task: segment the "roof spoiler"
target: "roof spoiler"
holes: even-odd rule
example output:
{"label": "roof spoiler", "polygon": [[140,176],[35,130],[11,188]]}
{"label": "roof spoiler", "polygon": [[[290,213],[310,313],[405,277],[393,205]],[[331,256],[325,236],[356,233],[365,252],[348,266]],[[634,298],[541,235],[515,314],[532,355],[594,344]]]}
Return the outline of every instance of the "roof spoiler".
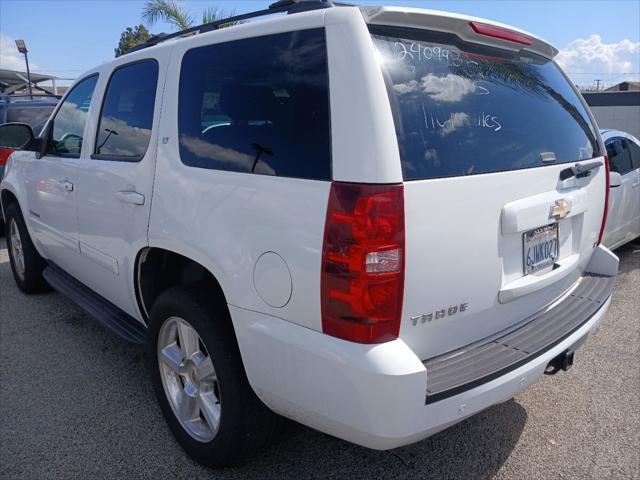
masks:
{"label": "roof spoiler", "polygon": [[557,55],[558,50],[549,43],[538,37],[525,31],[503,24],[475,17],[433,10],[397,7],[366,7],[359,7],[366,22],[370,24],[394,26],[402,26],[412,28],[422,28],[455,34],[464,41],[515,51],[526,50],[551,59]]}

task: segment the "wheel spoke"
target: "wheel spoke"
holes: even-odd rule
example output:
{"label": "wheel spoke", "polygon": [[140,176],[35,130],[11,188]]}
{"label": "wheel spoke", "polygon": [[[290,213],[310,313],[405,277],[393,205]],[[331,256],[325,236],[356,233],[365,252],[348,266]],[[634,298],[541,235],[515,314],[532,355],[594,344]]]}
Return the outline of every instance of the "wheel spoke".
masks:
{"label": "wheel spoke", "polygon": [[177,374],[180,373],[180,366],[184,358],[181,350],[174,342],[162,349],[160,357],[161,361],[173,371]]}
{"label": "wheel spoke", "polygon": [[210,357],[201,357],[199,362],[195,366],[197,376],[200,382],[213,382],[216,380],[216,376],[212,361]]}
{"label": "wheel spoke", "polygon": [[205,420],[213,432],[217,431],[220,420],[220,412],[221,412],[219,400],[212,391],[207,392],[201,392],[198,399],[199,408]]}
{"label": "wheel spoke", "polygon": [[186,421],[193,420],[198,417],[200,408],[199,407],[198,397],[191,396],[184,390],[178,401],[178,415],[182,421]]}
{"label": "wheel spoke", "polygon": [[20,278],[23,278],[25,271],[25,267],[23,247],[21,240],[19,231],[16,223],[14,219],[12,219],[10,225],[10,236],[9,240],[11,248],[11,254],[16,272]]}
{"label": "wheel spoke", "polygon": [[180,321],[178,324],[178,335],[182,352],[184,358],[189,358],[195,353],[199,351],[199,347],[198,336],[195,330],[190,326],[184,322]]}

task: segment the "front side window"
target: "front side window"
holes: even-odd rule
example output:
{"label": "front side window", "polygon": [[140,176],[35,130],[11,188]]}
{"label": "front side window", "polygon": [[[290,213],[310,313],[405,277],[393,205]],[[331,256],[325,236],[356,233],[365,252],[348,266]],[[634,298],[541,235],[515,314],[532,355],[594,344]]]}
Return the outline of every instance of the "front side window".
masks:
{"label": "front side window", "polygon": [[622,175],[630,171],[632,168],[631,158],[629,153],[629,149],[625,139],[620,138],[616,138],[606,143],[607,153],[610,165],[610,170],[618,173]]}
{"label": "front side window", "polygon": [[600,155],[596,132],[588,112],[564,75],[553,61],[525,51],[513,52],[464,42],[455,35],[396,27],[371,27],[372,38],[387,82],[401,157],[403,176],[407,180],[460,176],[537,167],[547,164],[549,159],[558,163],[573,162]]}
{"label": "front side window", "polygon": [[47,146],[47,154],[49,155],[76,158],[80,158],[84,133],[84,129],[93,93],[98,77],[94,75],[83,80],[73,87],[61,105],[54,118],[53,121],[50,139]]}
{"label": "front side window", "polygon": [[636,169],[640,168],[640,146],[631,140],[625,139],[626,144],[627,143],[632,163],[632,169]]}
{"label": "front side window", "polygon": [[312,179],[329,180],[331,176],[328,78],[325,34],[323,28],[265,36],[196,48],[188,51],[182,60],[179,94],[179,142],[181,159],[186,165],[203,168]]}
{"label": "front side window", "polygon": [[146,152],[151,137],[158,76],[158,65],[156,61],[150,60],[127,65],[119,68],[114,71],[111,77],[105,94],[97,132],[95,149],[92,158],[107,160],[140,161]]}

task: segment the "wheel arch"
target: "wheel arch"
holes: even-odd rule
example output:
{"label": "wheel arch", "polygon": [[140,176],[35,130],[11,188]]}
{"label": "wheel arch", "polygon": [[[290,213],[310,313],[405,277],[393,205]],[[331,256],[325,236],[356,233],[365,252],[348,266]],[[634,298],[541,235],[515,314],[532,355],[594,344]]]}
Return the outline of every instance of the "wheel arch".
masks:
{"label": "wheel arch", "polygon": [[218,277],[208,268],[190,256],[165,248],[154,246],[142,248],[137,254],[134,271],[134,281],[136,300],[144,321],[148,323],[149,316],[154,302],[163,291],[178,285],[197,284],[199,288],[205,288],[226,304],[226,296]]}
{"label": "wheel arch", "polygon": [[5,213],[8,205],[15,203],[20,209],[20,205],[16,194],[10,189],[5,187],[0,193],[0,204],[2,208],[2,217],[4,218]]}

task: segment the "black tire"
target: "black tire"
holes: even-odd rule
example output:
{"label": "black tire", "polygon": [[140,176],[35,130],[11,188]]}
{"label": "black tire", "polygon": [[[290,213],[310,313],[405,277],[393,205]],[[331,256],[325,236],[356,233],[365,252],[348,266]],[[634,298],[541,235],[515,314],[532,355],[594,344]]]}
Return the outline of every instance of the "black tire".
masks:
{"label": "black tire", "polygon": [[[13,275],[15,282],[20,290],[25,293],[30,294],[46,291],[50,289],[42,274],[47,264],[37,251],[30,237],[21,212],[19,207],[16,203],[12,203],[5,209],[5,233],[10,262]],[[15,263],[13,247],[10,234],[11,226],[14,221],[20,237],[24,262],[24,274],[21,276],[18,272]]]}
{"label": "black tire", "polygon": [[[173,287],[162,293],[152,307],[148,331],[149,366],[154,387],[161,409],[176,440],[190,456],[201,464],[212,467],[224,467],[240,465],[255,455],[258,450],[269,442],[279,420],[256,396],[247,380],[229,313],[225,301],[203,294],[203,290],[192,285]],[[206,443],[195,439],[187,432],[173,412],[163,386],[158,359],[158,341],[162,326],[170,317],[178,317],[187,321],[197,332],[213,363],[219,388],[221,412],[219,429],[212,440]]]}

